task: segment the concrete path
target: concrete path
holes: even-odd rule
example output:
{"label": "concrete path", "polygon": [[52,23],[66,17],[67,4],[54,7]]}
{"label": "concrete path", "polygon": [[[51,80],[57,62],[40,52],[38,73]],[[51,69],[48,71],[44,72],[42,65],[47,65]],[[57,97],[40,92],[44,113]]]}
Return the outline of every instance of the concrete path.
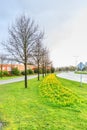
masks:
{"label": "concrete path", "polygon": [[[64,72],[57,74],[58,77],[62,77],[63,78],[72,80],[80,82],[81,76],[81,74],[76,74],[73,72]],[[82,81],[83,83],[87,83],[87,74],[82,74]]]}
{"label": "concrete path", "polygon": [[[14,78],[6,80],[0,80],[0,86],[1,84],[5,84],[12,83],[22,81],[24,80],[24,77],[20,77],[18,78]],[[31,75],[33,76],[28,76],[27,79],[32,79],[37,77],[37,75]]]}

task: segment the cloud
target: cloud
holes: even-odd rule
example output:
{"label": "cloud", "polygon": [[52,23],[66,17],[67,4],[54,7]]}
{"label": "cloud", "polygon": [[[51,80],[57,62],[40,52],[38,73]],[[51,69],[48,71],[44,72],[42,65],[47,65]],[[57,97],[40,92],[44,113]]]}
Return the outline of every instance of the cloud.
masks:
{"label": "cloud", "polygon": [[[57,38],[53,41],[55,41],[54,46],[53,50],[52,48],[51,56],[54,62],[54,65],[57,66],[62,66],[71,65],[71,64],[75,65],[75,61],[73,60],[76,60],[72,57],[77,56],[79,56],[78,60],[79,61],[77,62],[82,61],[86,62],[87,60],[87,9],[83,9],[79,11],[78,11],[74,17],[73,17],[65,23],[64,22],[63,29],[60,33],[59,35],[59,31],[55,32],[55,34],[57,34],[60,39],[60,40],[56,37],[54,38]],[[56,42],[56,46],[55,44]]]}
{"label": "cloud", "polygon": [[[10,0],[7,4],[5,0],[2,0],[0,4],[1,5],[0,8],[0,30],[1,28],[0,35],[0,40],[2,41],[3,39],[6,40],[6,38],[8,30],[8,24],[9,24],[16,20],[14,19],[18,16],[23,13],[25,13],[29,14],[32,19],[35,19],[35,22],[39,24],[40,28],[45,30],[45,44],[50,48],[51,52],[51,56],[53,60],[55,66],[64,65],[74,64],[74,60],[73,56],[77,55],[82,58],[80,58],[80,59],[85,61],[86,59],[87,51],[86,53],[87,47],[86,49],[87,39],[87,8],[87,0],[60,0],[43,0],[45,1],[37,0],[14,0],[16,1]],[[85,9],[83,8],[86,7]]]}

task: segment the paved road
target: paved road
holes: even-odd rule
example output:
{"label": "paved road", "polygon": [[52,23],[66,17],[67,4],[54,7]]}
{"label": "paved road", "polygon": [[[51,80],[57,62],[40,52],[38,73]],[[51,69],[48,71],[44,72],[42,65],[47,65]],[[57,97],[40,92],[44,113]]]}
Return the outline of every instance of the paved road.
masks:
{"label": "paved road", "polygon": [[[76,81],[80,82],[80,78],[81,74],[76,74],[73,72],[64,72],[57,74],[58,76],[64,78]],[[83,83],[87,83],[87,74],[82,74],[82,81]]]}
{"label": "paved road", "polygon": [[[5,84],[12,83],[22,81],[24,80],[24,77],[18,77],[20,78],[16,78],[5,80],[0,80],[0,86],[1,84]],[[33,76],[28,76],[28,79],[36,78],[38,76],[36,75],[31,75]]]}

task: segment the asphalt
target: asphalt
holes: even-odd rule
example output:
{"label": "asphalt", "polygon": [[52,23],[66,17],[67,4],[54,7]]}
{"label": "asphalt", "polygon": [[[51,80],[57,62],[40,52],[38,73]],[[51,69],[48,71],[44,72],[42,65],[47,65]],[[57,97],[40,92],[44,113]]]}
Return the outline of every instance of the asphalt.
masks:
{"label": "asphalt", "polygon": [[[81,82],[81,75],[82,77],[82,81],[83,83],[87,83],[87,74],[81,74],[83,75],[79,74],[75,74],[74,72],[63,72],[58,74],[57,75],[57,76],[63,78],[75,81]],[[0,85],[5,84],[17,82],[23,81],[24,79],[24,77],[20,77],[18,78],[14,78],[6,80],[0,80]],[[37,77],[37,75],[31,75],[33,76],[28,76],[27,79],[32,79]]]}
{"label": "asphalt", "polygon": [[59,77],[61,77],[67,79],[76,81],[81,82],[81,78],[82,78],[82,82],[85,83],[87,83],[87,74],[76,74],[73,72],[63,72],[56,75]]}
{"label": "asphalt", "polygon": [[[0,80],[0,85],[5,84],[17,82],[23,81],[24,79],[24,77],[20,77],[18,78],[14,78],[6,80]],[[27,79],[32,79],[37,77],[37,75],[31,75],[33,76],[28,76]]]}

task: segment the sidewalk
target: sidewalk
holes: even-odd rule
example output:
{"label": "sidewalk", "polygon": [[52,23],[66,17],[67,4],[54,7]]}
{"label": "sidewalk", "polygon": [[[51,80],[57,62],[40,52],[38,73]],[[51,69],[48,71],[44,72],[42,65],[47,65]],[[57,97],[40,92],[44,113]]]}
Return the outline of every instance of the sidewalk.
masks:
{"label": "sidewalk", "polygon": [[[25,80],[24,79],[24,77],[18,77],[20,78],[16,78],[4,80],[0,80],[0,85],[5,84],[17,82]],[[32,76],[27,76],[27,79],[32,79],[37,77],[37,75],[30,75]]]}

